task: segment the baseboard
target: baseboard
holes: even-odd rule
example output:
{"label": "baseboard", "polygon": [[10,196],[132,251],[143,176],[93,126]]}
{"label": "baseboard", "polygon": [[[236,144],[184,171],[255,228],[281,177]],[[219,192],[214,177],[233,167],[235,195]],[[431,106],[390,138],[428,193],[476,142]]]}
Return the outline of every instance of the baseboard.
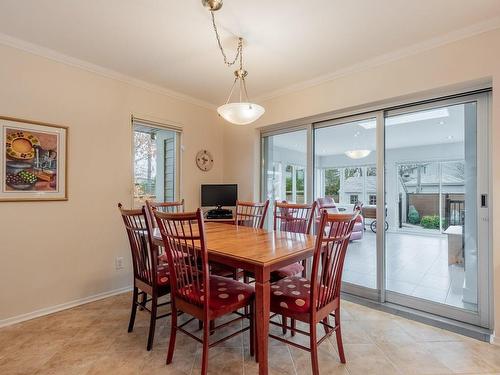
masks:
{"label": "baseboard", "polygon": [[498,345],[500,346],[500,338],[495,335],[495,334],[494,332],[491,336],[491,344]]}
{"label": "baseboard", "polygon": [[116,295],[128,292],[132,290],[132,286],[125,287],[109,291],[86,297],[61,304],[37,310],[24,314],[12,317],[6,319],[0,320],[0,328],[4,327],[50,314],[85,304],[106,298]]}

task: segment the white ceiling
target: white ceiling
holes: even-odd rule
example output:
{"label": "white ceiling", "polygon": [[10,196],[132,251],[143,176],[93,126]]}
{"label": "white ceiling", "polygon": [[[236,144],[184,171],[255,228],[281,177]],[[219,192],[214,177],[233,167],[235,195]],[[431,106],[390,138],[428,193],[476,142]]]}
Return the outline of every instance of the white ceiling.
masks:
{"label": "white ceiling", "polygon": [[[308,1],[272,0],[225,0],[222,10],[217,13],[224,45],[235,45],[234,35],[242,35],[247,41],[245,56],[247,62],[249,93],[253,98],[267,96],[276,91],[353,67],[369,60],[448,35],[463,35],[490,25],[500,16],[500,0],[427,0],[413,1],[391,0],[312,0]],[[3,0],[0,3],[0,33],[34,44],[117,72],[141,80],[214,104],[224,101],[233,79],[232,70],[224,66],[214,38],[209,12],[197,0]]]}
{"label": "white ceiling", "polygon": [[[391,117],[392,125],[386,126],[385,143],[387,149],[405,148],[429,145],[437,145],[464,142],[464,105],[453,105],[445,108],[446,116],[406,122],[403,115]],[[315,131],[315,154],[320,156],[344,154],[347,150],[361,149],[376,150],[376,128],[366,129],[359,124],[366,124],[367,120],[353,122],[320,128]],[[273,146],[303,153],[305,155],[307,142],[306,137],[306,130],[273,136]],[[416,112],[420,114],[429,112]]]}

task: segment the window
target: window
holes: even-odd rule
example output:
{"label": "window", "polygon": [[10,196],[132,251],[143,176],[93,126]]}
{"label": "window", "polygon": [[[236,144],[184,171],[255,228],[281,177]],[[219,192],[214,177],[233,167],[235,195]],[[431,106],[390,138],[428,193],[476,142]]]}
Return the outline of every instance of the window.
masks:
{"label": "window", "polygon": [[305,168],[300,166],[291,165],[287,165],[285,169],[285,192],[286,200],[290,202],[299,203],[305,203]]}
{"label": "window", "polygon": [[359,201],[358,199],[358,195],[356,194],[351,194],[350,197],[350,204],[355,204]]}
{"label": "window", "polygon": [[370,194],[369,197],[369,205],[376,205],[377,198],[375,194]]}
{"label": "window", "polygon": [[165,128],[161,128],[154,126],[150,126],[141,122],[134,121],[133,126],[134,188],[134,204],[138,206],[148,199],[160,201],[173,201],[178,199],[178,164],[179,132]]}

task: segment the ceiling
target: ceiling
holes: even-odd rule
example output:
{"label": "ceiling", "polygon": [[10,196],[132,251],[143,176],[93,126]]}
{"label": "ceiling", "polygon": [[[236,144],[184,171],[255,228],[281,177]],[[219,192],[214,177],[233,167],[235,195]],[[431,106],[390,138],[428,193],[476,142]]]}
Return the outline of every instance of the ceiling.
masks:
{"label": "ceiling", "polygon": [[[460,104],[432,110],[414,112],[410,115],[402,115],[386,118],[385,141],[385,149],[393,149],[432,145],[436,146],[451,143],[459,143],[464,142],[464,105]],[[316,156],[338,155],[343,154],[347,151],[358,149],[376,150],[376,128],[365,128],[367,123],[376,124],[372,119],[358,121],[319,128],[314,132],[315,142],[315,152]],[[273,146],[303,153],[305,158],[307,142],[305,130],[273,136]]]}
{"label": "ceiling", "polygon": [[[225,0],[224,6],[217,14],[223,43],[228,49],[228,55],[234,54],[235,35],[242,35],[246,40],[245,54],[249,93],[252,98],[266,97],[277,91],[357,66],[367,61],[448,35],[463,35],[481,29],[480,25],[489,25],[500,16],[500,0],[434,0],[412,1],[390,0],[313,0],[309,1],[261,0]],[[202,7],[200,0],[87,0],[83,1],[61,0],[1,0],[0,5],[0,33],[27,42],[50,49],[62,54],[213,104],[219,104],[225,100],[233,79],[232,69],[225,67],[217,47],[208,11]]]}

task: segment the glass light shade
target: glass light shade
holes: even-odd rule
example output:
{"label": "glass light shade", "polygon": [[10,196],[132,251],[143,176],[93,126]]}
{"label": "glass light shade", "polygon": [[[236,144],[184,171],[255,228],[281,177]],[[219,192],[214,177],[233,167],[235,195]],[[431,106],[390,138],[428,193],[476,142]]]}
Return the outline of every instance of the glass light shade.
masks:
{"label": "glass light shade", "polygon": [[371,150],[365,150],[362,149],[358,150],[350,150],[345,152],[345,155],[352,159],[361,159],[367,157],[371,152]]}
{"label": "glass light shade", "polygon": [[223,105],[217,108],[219,115],[229,122],[238,125],[244,125],[249,124],[255,121],[259,118],[264,114],[265,110],[262,106],[253,103],[243,102],[236,102]]}

